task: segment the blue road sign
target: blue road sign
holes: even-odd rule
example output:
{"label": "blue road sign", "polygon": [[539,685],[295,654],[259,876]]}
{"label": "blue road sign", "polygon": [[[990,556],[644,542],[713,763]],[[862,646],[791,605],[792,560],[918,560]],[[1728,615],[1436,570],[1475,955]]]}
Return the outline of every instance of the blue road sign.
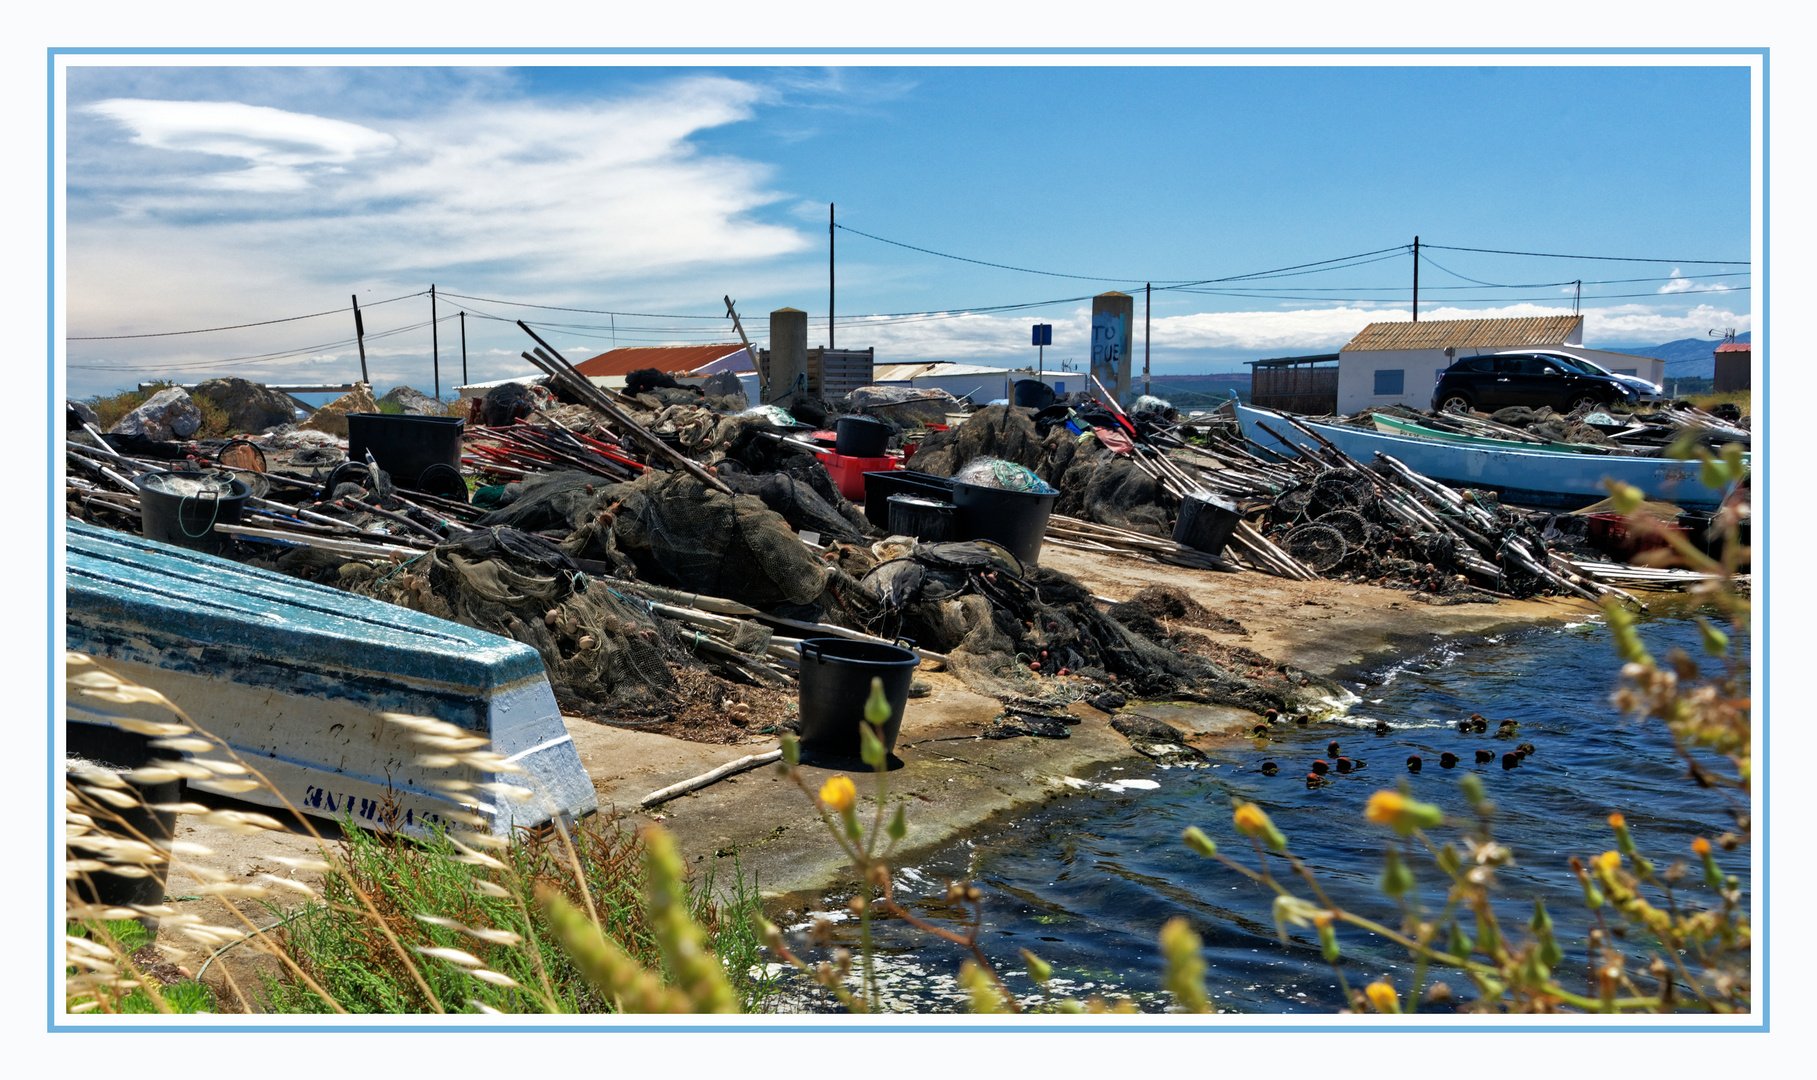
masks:
{"label": "blue road sign", "polygon": [[1052,344],[1052,324],[1033,324],[1033,339],[1031,343],[1036,346],[1043,346]]}

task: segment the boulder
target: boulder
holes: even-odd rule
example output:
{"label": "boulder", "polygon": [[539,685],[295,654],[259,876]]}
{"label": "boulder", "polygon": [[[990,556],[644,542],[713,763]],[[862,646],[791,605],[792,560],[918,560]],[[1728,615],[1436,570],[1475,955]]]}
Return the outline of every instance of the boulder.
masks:
{"label": "boulder", "polygon": [[230,430],[256,434],[295,421],[297,409],[295,403],[285,394],[261,384],[236,377],[209,379],[198,384],[193,393],[195,397],[209,399],[226,413]]}
{"label": "boulder", "polygon": [[446,407],[444,403],[431,396],[416,390],[406,385],[401,385],[394,388],[378,401],[396,405],[402,409],[404,414],[424,416],[442,416],[446,414]]}
{"label": "boulder", "polygon": [[79,428],[80,424],[97,424],[98,417],[93,408],[84,402],[73,399],[67,399],[67,411],[73,414],[76,421],[74,426]]}
{"label": "boulder", "polygon": [[178,387],[170,387],[157,393],[125,416],[110,429],[110,434],[138,436],[158,442],[189,438],[199,429],[202,419],[201,414],[187,392]]}
{"label": "boulder", "polygon": [[349,430],[346,413],[371,413],[379,411],[370,386],[366,383],[357,383],[352,391],[320,408],[298,426],[299,430],[312,430],[325,432],[343,438],[349,437]]}

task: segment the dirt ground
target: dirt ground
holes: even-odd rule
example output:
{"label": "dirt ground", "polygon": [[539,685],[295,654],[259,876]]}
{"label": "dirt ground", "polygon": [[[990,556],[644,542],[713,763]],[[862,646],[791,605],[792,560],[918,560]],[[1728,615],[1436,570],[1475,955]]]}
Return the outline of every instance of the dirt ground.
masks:
{"label": "dirt ground", "polygon": [[[764,765],[646,810],[639,806],[644,795],[739,758],[776,748],[775,737],[757,734],[776,720],[762,711],[786,710],[788,703],[777,696],[751,701],[752,715],[739,731],[714,742],[688,741],[645,728],[619,727],[569,716],[568,725],[604,810],[629,822],[656,821],[672,832],[696,870],[755,875],[764,895],[778,896],[837,885],[845,868],[805,794]],[[1168,626],[1198,634],[1227,661],[1246,658],[1243,649],[1326,676],[1373,657],[1420,648],[1440,636],[1489,632],[1497,627],[1581,616],[1595,609],[1578,599],[1437,606],[1414,600],[1406,593],[1367,585],[1289,581],[1257,573],[1221,574],[1047,547],[1041,564],[1080,578],[1099,598],[1122,603],[1152,584],[1179,587],[1211,613],[1201,626]],[[928,692],[910,701],[895,750],[903,765],[889,774],[890,791],[909,797],[909,849],[932,847],[1017,807],[1044,802],[1070,790],[1064,778],[1090,765],[1137,757],[1128,740],[1110,726],[1111,715],[1077,702],[1068,709],[1078,719],[1066,738],[980,739],[979,731],[1002,711],[999,701],[968,691],[956,678],[925,663],[918,675]],[[247,837],[179,821],[179,838],[209,848],[214,854],[186,860],[235,880],[254,881],[262,874],[299,877],[273,857],[306,855],[313,843],[305,837],[265,834]],[[1188,742],[1204,747],[1255,723],[1254,714],[1229,708],[1133,703],[1123,710],[1160,719],[1190,733]],[[167,891],[173,898],[188,895],[195,876],[175,870]],[[219,906],[183,900],[171,906],[219,920]],[[814,790],[835,770],[803,766],[803,779]],[[852,769],[862,799],[874,795],[875,776]],[[251,980],[253,957],[224,966],[237,979]],[[272,919],[249,903],[244,914],[261,926]]]}

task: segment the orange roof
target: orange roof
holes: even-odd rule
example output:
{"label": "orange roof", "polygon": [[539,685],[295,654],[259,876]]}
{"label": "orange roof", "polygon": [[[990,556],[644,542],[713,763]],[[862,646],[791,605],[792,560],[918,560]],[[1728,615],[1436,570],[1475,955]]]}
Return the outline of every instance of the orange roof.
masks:
{"label": "orange roof", "polygon": [[1343,352],[1437,349],[1450,348],[1466,349],[1538,347],[1563,345],[1574,331],[1582,325],[1583,317],[1579,315],[1507,319],[1478,319],[1380,322],[1369,324],[1343,348]]}
{"label": "orange roof", "polygon": [[1717,353],[1751,353],[1751,344],[1746,342],[1731,342],[1719,345],[1715,351]]}
{"label": "orange roof", "polygon": [[577,372],[590,377],[622,376],[636,370],[653,369],[670,375],[689,372],[744,350],[742,343],[703,345],[624,347],[611,350],[575,365]]}

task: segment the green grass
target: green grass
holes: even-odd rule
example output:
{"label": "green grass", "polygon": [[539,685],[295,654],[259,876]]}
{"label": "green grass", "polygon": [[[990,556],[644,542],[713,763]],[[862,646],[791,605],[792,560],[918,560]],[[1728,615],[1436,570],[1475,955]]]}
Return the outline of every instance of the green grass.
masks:
{"label": "green grass", "polygon": [[[433,994],[448,1012],[475,1012],[474,1001],[504,1012],[545,1012],[544,985],[562,1013],[613,1012],[613,1003],[592,986],[554,938],[546,916],[534,900],[485,895],[474,886],[482,878],[510,889],[513,877],[526,889],[550,885],[585,909],[564,847],[558,838],[522,840],[496,855],[513,870],[507,874],[453,861],[459,852],[442,836],[421,843],[351,828],[341,854],[355,880],[411,955]],[[357,1013],[425,1013],[434,1007],[343,878],[331,874],[324,893],[325,904],[310,907],[283,927],[280,934],[289,956],[347,1010]],[[642,848],[633,833],[596,816],[573,830],[575,848],[604,931],[632,957],[653,970],[661,966],[661,950],[647,916]],[[690,884],[689,912],[704,929],[746,1011],[759,1011],[775,988],[751,973],[764,963],[752,919],[760,907],[755,889],[739,874],[724,897],[715,898],[715,883],[709,875]],[[265,978],[263,1007],[277,1013],[325,1013],[332,1010],[303,982],[289,975]],[[479,980],[455,963],[415,954],[417,948],[463,949],[523,987],[502,987]],[[508,930],[524,938],[521,944],[487,943],[454,929],[421,921],[419,914],[451,919],[469,928]]]}

